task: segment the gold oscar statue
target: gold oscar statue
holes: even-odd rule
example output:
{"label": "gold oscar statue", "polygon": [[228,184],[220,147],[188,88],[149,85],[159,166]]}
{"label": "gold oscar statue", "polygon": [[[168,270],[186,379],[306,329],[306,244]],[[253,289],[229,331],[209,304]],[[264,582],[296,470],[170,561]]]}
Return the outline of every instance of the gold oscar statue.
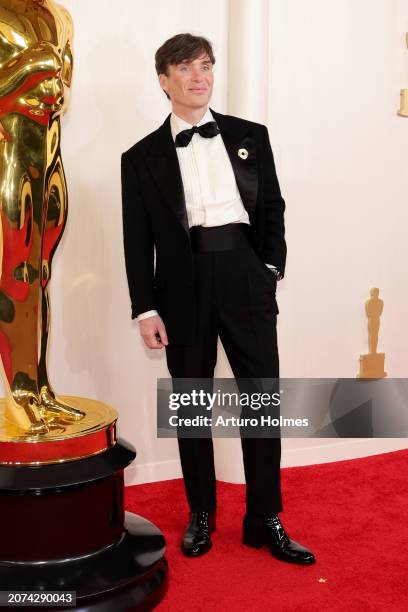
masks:
{"label": "gold oscar statue", "polygon": [[[73,67],[72,45],[73,27],[68,11],[53,0],[1,0],[0,7],[0,318],[0,353],[6,396],[0,407],[0,463],[2,459],[1,441],[27,439],[48,441],[71,436],[83,436],[84,432],[112,428],[118,414],[107,405],[84,398],[69,398],[57,396],[50,382],[47,370],[47,350],[49,342],[50,320],[49,286],[52,258],[59,243],[66,223],[68,203],[67,188],[60,151],[61,117],[68,105]],[[87,451],[82,444],[81,457]],[[62,458],[57,451],[54,460]]]}
{"label": "gold oscar statue", "polygon": [[378,339],[380,324],[380,318],[383,311],[384,304],[383,300],[379,298],[379,288],[372,288],[370,292],[370,297],[365,304],[365,310],[368,322],[368,337],[369,353],[360,356],[360,371],[357,378],[376,379],[383,378],[387,375],[384,369],[385,357],[385,353],[377,353]]}
{"label": "gold oscar statue", "polygon": [[128,442],[116,438],[117,411],[105,403],[85,398],[56,395],[47,372],[47,351],[50,327],[49,287],[52,258],[61,239],[67,216],[67,190],[60,150],[61,117],[67,106],[72,76],[72,21],[67,11],[53,0],[0,0],[0,353],[6,396],[0,403],[0,583],[12,592],[23,589],[35,592],[58,591],[58,605],[83,610],[147,611],[156,606],[167,590],[167,563],[164,557],[165,539],[157,527],[142,517],[124,511],[124,469],[135,459],[136,451]]}
{"label": "gold oscar statue", "polygon": [[[401,89],[400,94],[400,108],[398,111],[399,116],[408,117],[408,88],[404,88],[406,89]],[[406,33],[406,42],[408,48],[408,33]]]}

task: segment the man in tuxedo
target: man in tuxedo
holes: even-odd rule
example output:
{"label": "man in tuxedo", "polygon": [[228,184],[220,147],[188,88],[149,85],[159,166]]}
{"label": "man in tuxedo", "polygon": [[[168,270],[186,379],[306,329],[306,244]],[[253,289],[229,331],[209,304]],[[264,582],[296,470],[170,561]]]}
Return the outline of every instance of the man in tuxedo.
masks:
{"label": "man in tuxedo", "polygon": [[[166,41],[156,52],[156,69],[161,87],[171,102],[172,112],[159,128],[138,142],[122,155],[122,188],[125,261],[132,308],[132,319],[137,317],[144,342],[151,350],[165,347],[168,369],[173,378],[212,378],[217,357],[217,337],[221,339],[236,379],[256,377],[279,378],[279,366],[276,330],[277,305],[275,297],[276,282],[284,276],[286,253],[284,222],[285,204],[280,191],[267,129],[263,125],[219,113],[208,107],[213,85],[215,60],[211,44],[206,38],[180,33]],[[265,544],[276,558],[298,564],[311,564],[315,559],[313,553],[288,537],[278,516],[282,508],[280,484],[281,439],[241,437],[246,485],[246,512],[243,522],[243,543],[258,548]],[[178,436],[178,442],[190,516],[182,542],[182,550],[188,556],[198,556],[209,551],[216,520],[216,485],[212,437],[195,439]]]}

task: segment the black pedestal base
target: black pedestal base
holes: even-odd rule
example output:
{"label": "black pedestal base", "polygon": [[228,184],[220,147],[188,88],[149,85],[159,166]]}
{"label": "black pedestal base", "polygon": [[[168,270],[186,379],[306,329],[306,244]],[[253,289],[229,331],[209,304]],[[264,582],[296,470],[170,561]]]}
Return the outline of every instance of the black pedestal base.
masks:
{"label": "black pedestal base", "polygon": [[[25,591],[76,591],[77,597],[75,610],[82,612],[144,611],[152,609],[163,597],[167,588],[167,563],[163,556],[164,539],[158,528],[148,521],[134,514],[126,513],[126,531],[120,542],[95,554],[80,558],[48,563],[8,563],[0,562],[0,582],[2,589]],[[26,607],[20,609],[72,610],[72,607],[59,606],[50,608]]]}
{"label": "black pedestal base", "polygon": [[65,605],[52,607],[32,606],[19,609],[64,610],[79,610],[83,612],[102,612],[147,611],[155,607],[165,594],[167,586],[167,563],[164,557],[165,538],[157,527],[142,517],[123,511],[123,469],[135,458],[135,450],[121,439],[113,448],[97,456],[61,464],[42,466],[0,466],[0,504],[2,516],[0,522],[0,583],[2,591],[76,591],[76,608]]}

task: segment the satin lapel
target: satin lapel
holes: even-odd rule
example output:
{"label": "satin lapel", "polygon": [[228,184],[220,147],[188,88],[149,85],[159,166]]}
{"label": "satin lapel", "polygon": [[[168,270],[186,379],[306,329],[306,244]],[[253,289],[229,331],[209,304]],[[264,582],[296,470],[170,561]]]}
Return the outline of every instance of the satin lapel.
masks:
{"label": "satin lapel", "polygon": [[[218,113],[210,109],[217,123],[228,154],[231,162],[240,195],[252,223],[254,220],[258,190],[258,175],[256,159],[256,151],[255,142],[253,138],[249,135],[244,123],[242,128],[236,130],[236,119],[233,126],[226,116]],[[238,154],[240,150],[242,157]]]}
{"label": "satin lapel", "polygon": [[178,159],[171,132],[170,121],[170,114],[161,127],[157,130],[155,142],[146,158],[146,162],[163,196],[166,203],[184,228],[189,236],[189,228],[182,179]]}

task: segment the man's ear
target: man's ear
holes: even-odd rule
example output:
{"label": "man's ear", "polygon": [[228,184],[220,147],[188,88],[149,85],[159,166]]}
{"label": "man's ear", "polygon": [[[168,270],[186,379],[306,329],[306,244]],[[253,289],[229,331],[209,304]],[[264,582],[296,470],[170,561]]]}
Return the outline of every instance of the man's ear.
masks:
{"label": "man's ear", "polygon": [[167,75],[163,74],[160,74],[159,77],[159,82],[162,89],[166,94],[168,90],[168,79]]}

